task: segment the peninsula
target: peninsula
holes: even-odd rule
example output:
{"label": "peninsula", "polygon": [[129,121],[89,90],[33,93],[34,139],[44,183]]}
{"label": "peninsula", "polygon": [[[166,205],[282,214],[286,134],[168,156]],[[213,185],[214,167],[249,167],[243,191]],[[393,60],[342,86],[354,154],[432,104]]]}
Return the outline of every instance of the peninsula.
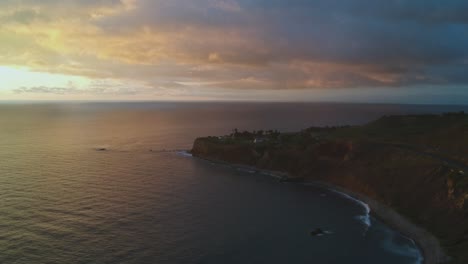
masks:
{"label": "peninsula", "polygon": [[309,182],[338,189],[366,202],[370,205],[374,214],[388,224],[416,241],[422,250],[427,264],[434,263],[468,263],[468,115],[462,112],[437,115],[386,116],[362,126],[322,127],[311,127],[295,133],[281,133],[277,131],[266,131],[240,132],[236,129],[228,136],[196,138],[191,152],[196,157],[263,170],[283,172],[282,181]]}

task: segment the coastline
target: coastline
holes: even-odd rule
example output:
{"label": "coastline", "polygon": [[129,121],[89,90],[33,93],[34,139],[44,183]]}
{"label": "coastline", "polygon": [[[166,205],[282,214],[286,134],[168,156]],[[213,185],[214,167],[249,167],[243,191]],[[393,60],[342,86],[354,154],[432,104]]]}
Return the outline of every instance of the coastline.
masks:
{"label": "coastline", "polygon": [[[367,196],[336,185],[325,182],[317,181],[304,181],[299,183],[314,186],[343,194],[367,205],[370,209],[370,214],[404,236],[412,240],[419,249],[423,258],[422,263],[427,264],[434,264],[447,262],[450,259],[446,255],[437,238],[429,232],[421,227],[413,223],[405,217],[390,207],[374,199]],[[284,182],[292,178],[289,173],[260,169],[256,167],[238,164],[234,164],[223,161],[193,156],[199,159],[207,161],[215,164],[229,167],[233,169],[250,173],[257,173],[270,176]]]}
{"label": "coastline", "polygon": [[443,263],[448,260],[437,238],[426,230],[418,226],[390,207],[383,204],[374,199],[362,194],[351,191],[342,187],[324,182],[313,181],[305,183],[315,186],[336,191],[343,193],[368,205],[371,210],[370,214],[404,236],[412,240],[420,250],[423,257],[422,263],[427,264],[432,264]]}

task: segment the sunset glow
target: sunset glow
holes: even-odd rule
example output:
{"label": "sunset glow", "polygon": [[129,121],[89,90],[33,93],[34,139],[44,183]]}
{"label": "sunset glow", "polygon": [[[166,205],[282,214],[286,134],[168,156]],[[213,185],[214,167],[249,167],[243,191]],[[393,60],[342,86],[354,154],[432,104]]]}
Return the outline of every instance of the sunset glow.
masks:
{"label": "sunset glow", "polygon": [[[293,100],[319,101],[330,99],[346,102],[349,93],[364,95],[356,101],[364,101],[368,90],[374,101],[431,103],[437,98],[418,96],[444,90],[444,99],[440,103],[458,103],[468,100],[466,73],[468,69],[468,28],[466,19],[461,14],[468,12],[468,3],[457,1],[450,1],[441,6],[435,1],[391,1],[379,5],[370,0],[348,1],[279,1],[217,0],[184,1],[141,0],[57,1],[8,0],[0,2],[0,99],[29,99],[164,100],[245,100],[254,96],[259,100]],[[396,93],[394,100],[384,96],[387,92]]]}

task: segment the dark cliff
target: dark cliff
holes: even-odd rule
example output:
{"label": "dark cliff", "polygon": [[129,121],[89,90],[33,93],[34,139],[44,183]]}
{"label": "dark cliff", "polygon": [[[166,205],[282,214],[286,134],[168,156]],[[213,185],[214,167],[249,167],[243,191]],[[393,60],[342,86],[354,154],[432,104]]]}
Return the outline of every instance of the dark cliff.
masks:
{"label": "dark cliff", "polygon": [[413,221],[436,235],[452,259],[451,263],[468,263],[468,175],[466,175],[468,158],[468,116],[462,113],[457,114],[384,117],[365,126],[330,128],[310,128],[297,133],[236,133],[223,137],[211,137],[195,139],[192,155],[203,158],[253,166],[264,169],[288,172],[293,177],[307,181],[324,181],[371,197],[393,208]]}

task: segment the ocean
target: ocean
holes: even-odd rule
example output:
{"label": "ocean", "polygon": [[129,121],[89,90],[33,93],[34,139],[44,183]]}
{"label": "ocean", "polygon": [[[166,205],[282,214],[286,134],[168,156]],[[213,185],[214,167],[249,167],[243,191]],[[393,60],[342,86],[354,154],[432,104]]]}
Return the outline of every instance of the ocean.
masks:
{"label": "ocean", "polygon": [[[468,107],[440,106],[304,103],[170,103],[166,102],[116,103],[84,103],[72,102],[50,103],[4,103],[0,103],[0,263],[30,264],[39,263],[71,264],[76,263],[278,263],[420,263],[421,255],[414,243],[369,215],[365,206],[340,194],[311,186],[281,183],[265,175],[236,170],[191,157],[181,150],[190,149],[194,139],[200,136],[229,134],[234,127],[240,130],[276,129],[283,131],[295,131],[312,126],[362,124],[385,114],[432,113],[464,110]],[[309,233],[317,227],[327,231],[324,236],[312,237]],[[97,151],[101,147],[108,151]]]}

